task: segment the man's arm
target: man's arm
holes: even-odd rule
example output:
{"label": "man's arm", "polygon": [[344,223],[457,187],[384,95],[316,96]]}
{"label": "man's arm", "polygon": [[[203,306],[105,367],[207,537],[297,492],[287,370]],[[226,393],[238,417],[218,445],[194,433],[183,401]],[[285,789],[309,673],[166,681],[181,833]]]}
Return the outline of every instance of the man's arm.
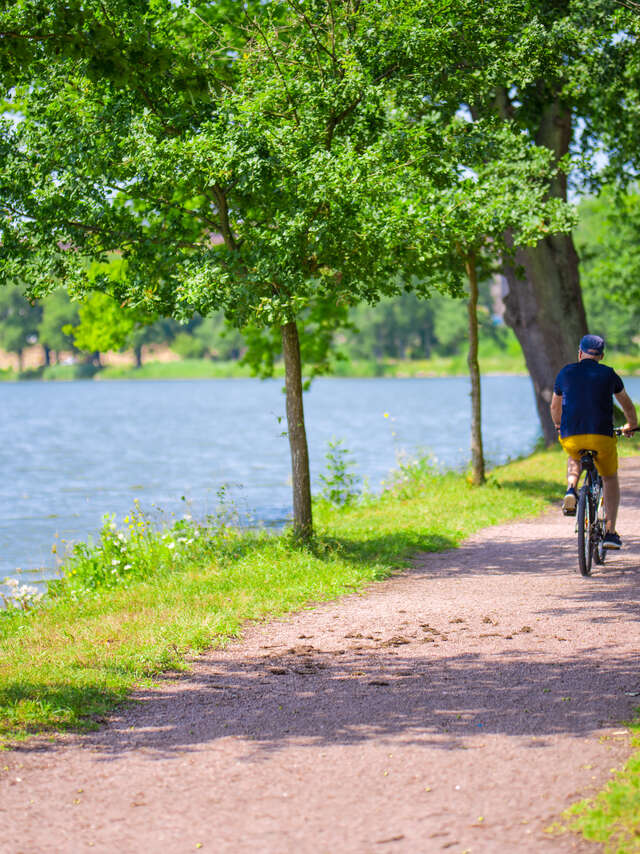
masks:
{"label": "man's arm", "polygon": [[562,408],[562,396],[557,394],[554,392],[551,400],[550,409],[551,417],[556,427],[559,428],[561,422]]}
{"label": "man's arm", "polygon": [[624,390],[614,395],[621,407],[628,422],[622,427],[623,431],[632,430],[638,426],[638,422],[636,410],[633,402],[625,390]]}

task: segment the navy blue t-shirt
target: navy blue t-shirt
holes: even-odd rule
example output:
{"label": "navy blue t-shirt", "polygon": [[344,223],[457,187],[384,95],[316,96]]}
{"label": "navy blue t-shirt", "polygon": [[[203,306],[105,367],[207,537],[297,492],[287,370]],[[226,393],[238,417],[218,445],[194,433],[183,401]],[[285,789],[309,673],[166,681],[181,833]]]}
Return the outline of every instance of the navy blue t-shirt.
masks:
{"label": "navy blue t-shirt", "polygon": [[623,382],[613,369],[592,359],[583,359],[582,361],[566,365],[559,373],[555,382],[554,393],[562,397],[561,437],[565,438],[569,436],[581,434],[613,435],[613,403],[612,396],[624,390]]}

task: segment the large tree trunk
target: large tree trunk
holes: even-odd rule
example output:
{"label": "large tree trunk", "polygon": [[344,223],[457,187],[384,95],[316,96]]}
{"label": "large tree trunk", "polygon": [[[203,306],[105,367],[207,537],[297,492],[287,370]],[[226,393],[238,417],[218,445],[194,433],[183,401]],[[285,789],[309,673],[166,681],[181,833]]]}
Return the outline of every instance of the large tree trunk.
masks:
{"label": "large tree trunk", "polygon": [[[576,360],[580,338],[588,331],[578,276],[578,259],[570,235],[548,237],[536,246],[517,250],[515,257],[516,267],[506,266],[505,271],[509,289],[505,297],[505,321],[514,331],[521,345],[533,384],[538,412],[546,444],[551,445],[558,439],[549,411],[555,377],[563,365]],[[519,277],[517,267],[522,267],[524,275]]]}
{"label": "large tree trunk", "polygon": [[[568,362],[576,360],[579,340],[587,331],[586,317],[579,283],[578,258],[571,235],[555,235],[546,238],[534,247],[526,247],[516,251],[515,265],[505,264],[505,274],[509,287],[505,300],[505,321],[514,331],[521,345],[534,388],[537,406],[545,442],[551,444],[556,441],[556,432],[550,417],[549,408],[555,377],[562,366]],[[557,161],[568,152],[572,135],[571,112],[557,99],[549,102],[541,109],[538,129],[535,139],[536,144],[550,149]],[[567,177],[561,172],[549,188],[550,196],[567,200]],[[546,90],[545,85],[541,83],[541,94]]]}
{"label": "large tree trunk", "polygon": [[298,331],[295,321],[291,321],[281,327],[285,372],[286,400],[286,409],[292,468],[293,502],[294,530],[298,537],[306,541],[313,535],[309,459],[304,417],[300,349]]}
{"label": "large tree trunk", "polygon": [[475,486],[485,483],[485,464],[483,450],[481,418],[481,397],[480,372],[478,358],[478,322],[477,318],[478,288],[477,273],[474,254],[465,257],[465,265],[469,283],[468,320],[469,345],[468,354],[468,366],[471,385],[471,401],[472,407],[471,430],[471,448],[472,482]]}

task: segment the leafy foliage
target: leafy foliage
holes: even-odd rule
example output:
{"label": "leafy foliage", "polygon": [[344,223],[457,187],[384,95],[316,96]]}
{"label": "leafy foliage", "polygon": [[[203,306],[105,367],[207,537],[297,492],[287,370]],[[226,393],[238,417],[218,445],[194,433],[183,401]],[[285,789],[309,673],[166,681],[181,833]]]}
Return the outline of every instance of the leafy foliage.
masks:
{"label": "leafy foliage", "polygon": [[333,439],[329,441],[326,456],[326,473],[321,473],[319,477],[324,485],[322,497],[331,504],[340,506],[350,503],[359,493],[358,486],[360,479],[353,470],[354,464],[349,451],[345,448],[341,439]]}
{"label": "leafy foliage", "polygon": [[0,288],[0,347],[8,351],[17,353],[21,357],[23,349],[36,339],[38,327],[41,316],[41,310],[39,306],[24,299],[22,289],[17,286]]}
{"label": "leafy foliage", "polygon": [[68,351],[74,348],[73,338],[64,331],[64,327],[72,326],[79,322],[78,309],[78,304],[70,300],[68,294],[62,289],[56,289],[44,297],[40,302],[42,309],[42,316],[37,328],[37,342],[44,347],[54,351]]}
{"label": "leafy foliage", "polygon": [[73,336],[74,345],[79,349],[87,351],[104,351],[117,350],[123,347],[134,326],[134,318],[120,308],[113,298],[107,294],[97,292],[89,295],[79,308],[79,324],[75,327],[68,325],[64,327],[63,332]]}
{"label": "leafy foliage", "polygon": [[609,187],[598,197],[584,198],[579,207],[580,223],[576,233],[576,244],[580,255],[583,290],[589,319],[593,329],[600,330],[610,347],[629,353],[637,351],[640,319],[640,196],[635,192],[621,194]]}
{"label": "leafy foliage", "polygon": [[164,572],[180,570],[194,561],[205,561],[216,553],[219,561],[240,537],[239,531],[230,524],[231,518],[225,509],[216,517],[211,517],[200,524],[188,517],[176,520],[160,529],[140,508],[137,502],[124,520],[124,528],[117,527],[114,517],[106,516],[97,542],[77,543],[65,563],[63,579],[50,583],[51,593],[56,596],[66,595],[81,596],[91,591],[118,586],[126,586]]}

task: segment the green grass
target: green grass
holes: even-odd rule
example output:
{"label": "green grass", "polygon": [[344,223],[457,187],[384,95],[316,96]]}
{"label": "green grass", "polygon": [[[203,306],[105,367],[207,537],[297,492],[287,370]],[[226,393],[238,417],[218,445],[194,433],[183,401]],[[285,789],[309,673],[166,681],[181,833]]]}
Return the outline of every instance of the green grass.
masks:
{"label": "green grass", "polygon": [[611,352],[605,355],[605,362],[614,368],[618,374],[629,376],[640,374],[640,357],[627,355],[620,353]]}
{"label": "green grass", "polygon": [[203,535],[193,537],[193,526],[180,521],[173,529],[154,534],[134,512],[121,532],[107,522],[99,543],[79,546],[66,566],[66,578],[52,586],[52,594],[41,607],[24,612],[13,608],[0,615],[0,737],[10,741],[33,733],[86,727],[128,695],[133,686],[167,669],[184,667],[187,657],[238,635],[245,621],[272,617],[340,595],[388,575],[405,564],[411,552],[454,547],[475,530],[506,519],[538,512],[557,496],[564,463],[559,452],[544,452],[494,471],[485,487],[473,489],[462,474],[435,474],[422,464],[401,469],[392,489],[340,509],[319,501],[315,508],[317,536],[310,547],[298,546],[288,534],[241,533],[216,519]]}
{"label": "green grass", "polygon": [[638,749],[622,770],[617,772],[604,789],[596,797],[584,800],[572,806],[564,815],[565,824],[562,830],[581,834],[586,839],[603,845],[605,854],[637,854],[640,850],[640,717],[628,726],[634,735],[632,743]]}
{"label": "green grass", "polygon": [[100,369],[95,366],[90,364],[81,363],[64,365],[60,364],[47,366],[29,373],[21,373],[20,379],[40,379],[50,381],[62,381],[83,380],[92,379]]}
{"label": "green grass", "polygon": [[139,368],[110,366],[102,369],[96,378],[101,380],[120,379],[204,379],[250,377],[251,373],[249,367],[236,361],[214,361],[206,359],[185,359],[174,362],[156,362],[150,361]]}

